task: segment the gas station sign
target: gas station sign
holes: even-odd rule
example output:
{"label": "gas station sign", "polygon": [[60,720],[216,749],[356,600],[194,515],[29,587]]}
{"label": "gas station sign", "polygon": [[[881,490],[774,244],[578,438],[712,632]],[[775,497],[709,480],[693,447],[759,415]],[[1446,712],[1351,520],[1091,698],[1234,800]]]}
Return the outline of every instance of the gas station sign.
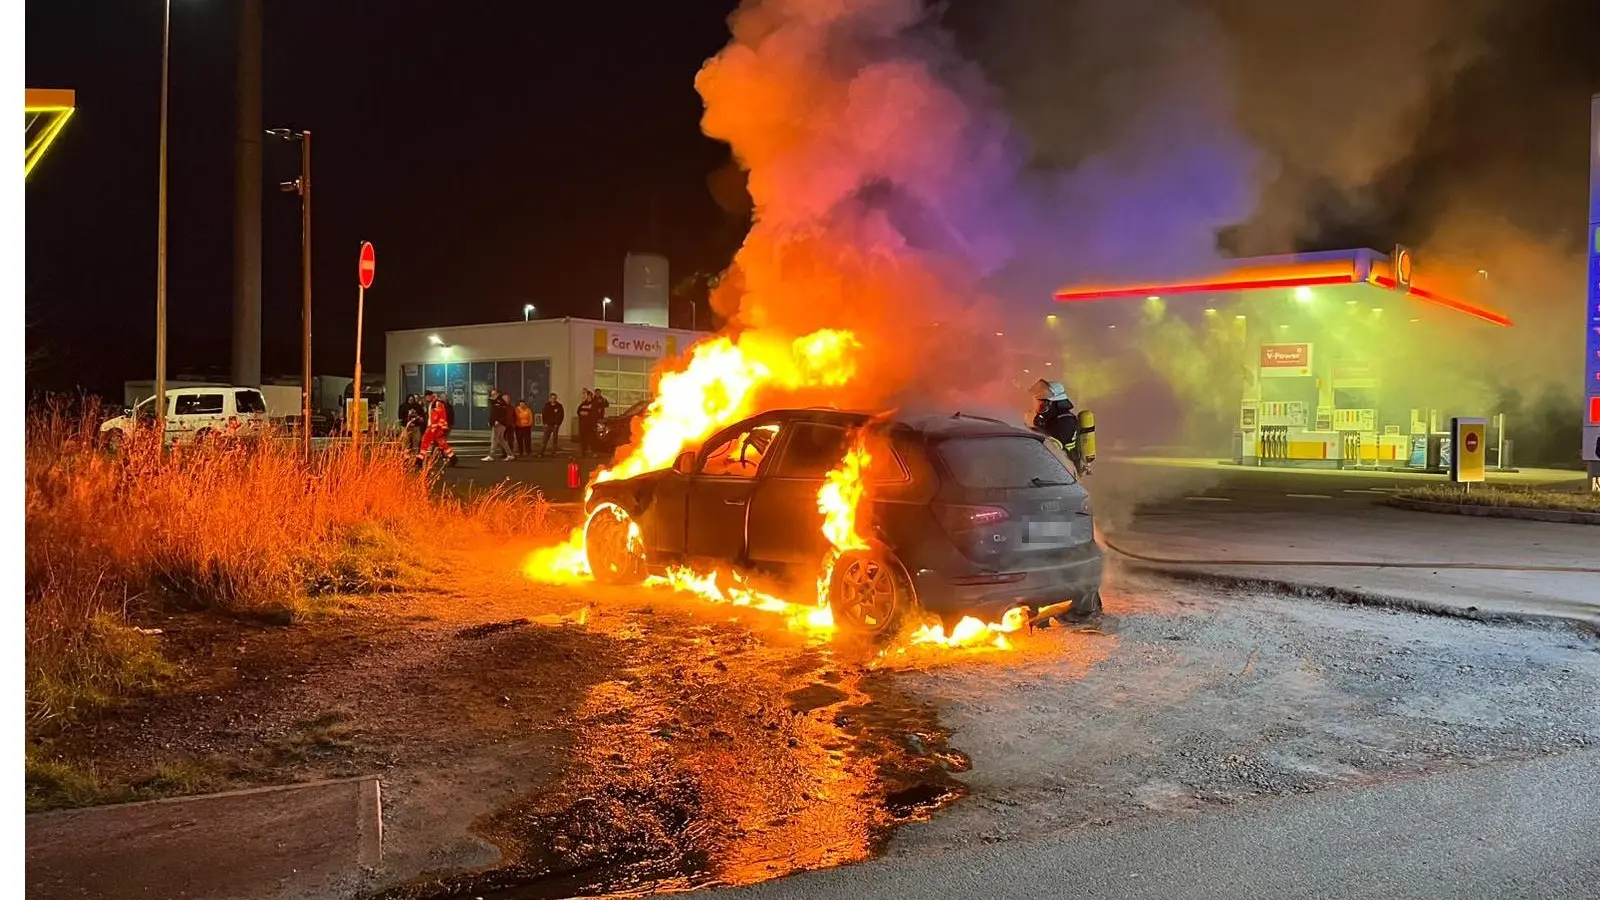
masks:
{"label": "gas station sign", "polygon": [[1457,417],[1452,419],[1451,440],[1451,451],[1449,459],[1449,468],[1451,480],[1458,483],[1475,483],[1485,481],[1487,438],[1487,420],[1482,418],[1467,418]]}
{"label": "gas station sign", "polygon": [[1585,399],[1582,455],[1587,461],[1592,490],[1600,493],[1600,93],[1591,97],[1590,176],[1589,220],[1591,236],[1585,314],[1585,385],[1583,394]]}
{"label": "gas station sign", "polygon": [[1260,345],[1259,367],[1261,377],[1302,377],[1311,375],[1312,355],[1312,345],[1308,343],[1292,343],[1288,344],[1264,344]]}

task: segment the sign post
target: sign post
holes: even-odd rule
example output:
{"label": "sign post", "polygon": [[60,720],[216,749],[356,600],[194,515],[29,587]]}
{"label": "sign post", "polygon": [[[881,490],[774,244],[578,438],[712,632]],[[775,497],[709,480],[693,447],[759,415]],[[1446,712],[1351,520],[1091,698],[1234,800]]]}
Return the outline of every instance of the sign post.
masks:
{"label": "sign post", "polygon": [[1451,449],[1449,470],[1452,482],[1467,484],[1480,483],[1485,480],[1487,440],[1487,420],[1483,418],[1472,418],[1454,417],[1451,421]]}
{"label": "sign post", "polygon": [[372,285],[375,275],[375,250],[370,242],[362,241],[358,256],[358,301],[355,358],[351,411],[346,416],[350,423],[353,449],[358,445],[361,432],[367,427],[367,415],[362,390],[362,350],[365,291]]}
{"label": "sign post", "polygon": [[1583,318],[1585,330],[1584,410],[1582,455],[1587,462],[1591,490],[1600,494],[1600,93],[1591,98],[1589,237],[1588,281],[1585,293],[1586,306]]}

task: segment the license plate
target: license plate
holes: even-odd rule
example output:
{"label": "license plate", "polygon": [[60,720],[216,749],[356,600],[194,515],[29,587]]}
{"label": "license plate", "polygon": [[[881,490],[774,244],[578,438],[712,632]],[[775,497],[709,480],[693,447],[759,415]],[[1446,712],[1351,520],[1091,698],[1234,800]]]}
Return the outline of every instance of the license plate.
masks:
{"label": "license plate", "polygon": [[1040,521],[1028,523],[1028,543],[1057,543],[1067,540],[1071,535],[1071,524],[1064,521]]}

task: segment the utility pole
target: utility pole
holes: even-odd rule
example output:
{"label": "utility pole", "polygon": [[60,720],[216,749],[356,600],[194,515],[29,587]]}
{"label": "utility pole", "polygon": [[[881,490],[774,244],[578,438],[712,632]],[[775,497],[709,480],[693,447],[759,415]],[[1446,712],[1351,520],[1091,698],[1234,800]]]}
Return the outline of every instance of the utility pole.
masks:
{"label": "utility pole", "polygon": [[237,124],[235,154],[232,341],[232,384],[257,387],[261,380],[261,272],[262,262],[261,213],[263,168],[262,163],[261,81],[262,73],[262,0],[242,0],[238,33],[237,90]]}
{"label": "utility pole", "polygon": [[300,193],[302,209],[302,412],[302,448],[309,457],[311,447],[312,340],[312,273],[311,208],[311,133],[307,130],[300,133],[301,159]]}
{"label": "utility pole", "polygon": [[267,130],[265,134],[285,140],[299,142],[301,153],[301,174],[295,180],[280,184],[280,191],[299,194],[302,210],[302,403],[301,448],[308,456],[311,449],[312,337],[311,218],[311,132],[307,130],[297,132],[284,128]]}
{"label": "utility pole", "polygon": [[164,6],[161,83],[158,193],[158,239],[156,321],[156,355],[154,408],[158,440],[164,440],[166,412],[167,309],[167,171],[170,35],[170,20],[171,0],[166,0]]}

